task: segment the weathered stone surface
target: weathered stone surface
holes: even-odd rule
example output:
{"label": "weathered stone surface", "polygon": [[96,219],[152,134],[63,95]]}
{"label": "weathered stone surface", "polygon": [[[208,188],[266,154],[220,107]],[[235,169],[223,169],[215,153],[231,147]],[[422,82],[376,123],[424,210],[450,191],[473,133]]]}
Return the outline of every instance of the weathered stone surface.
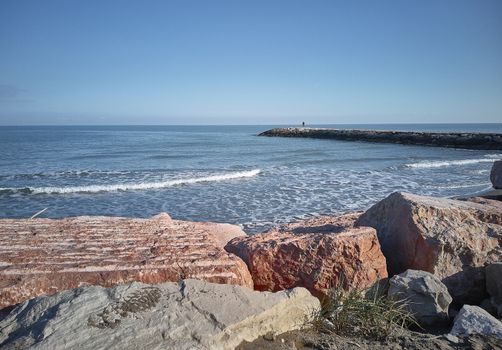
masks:
{"label": "weathered stone surface", "polygon": [[311,292],[318,296],[328,294],[331,288],[342,284],[346,287],[367,288],[380,279],[387,277],[385,259],[381,251],[374,229],[367,227],[353,227],[353,223],[359,214],[350,214],[338,217],[320,217],[282,226],[265,233],[247,237],[239,237],[230,241],[225,248],[241,257],[248,265],[253,278],[255,289],[275,291],[300,286],[308,288]]}
{"label": "weathered stone surface", "polygon": [[388,296],[395,300],[404,301],[406,306],[414,316],[418,323],[424,326],[430,326],[438,324],[444,324],[448,322],[448,310],[452,299],[448,292],[447,288],[438,278],[429,272],[413,270],[408,270],[403,273],[393,277],[389,280],[389,284]]}
{"label": "weathered stone surface", "polygon": [[497,160],[499,161],[495,161],[492,167],[490,175],[490,179],[494,188],[497,189],[502,189],[502,160]]}
{"label": "weathered stone surface", "polygon": [[450,333],[459,336],[468,336],[476,334],[494,336],[502,340],[502,323],[480,307],[468,305],[464,305],[456,317],[455,316],[454,324]]}
{"label": "weathered stone surface", "polygon": [[196,280],[185,280],[178,283],[171,282],[154,285],[149,285],[135,282],[107,289],[97,286],[88,286],[73,290],[64,291],[52,296],[43,296],[25,302],[14,309],[7,318],[0,322],[0,348],[5,349],[29,348],[34,349],[180,349],[232,349],[243,341],[251,341],[266,334],[278,334],[301,328],[320,307],[320,302],[303,287],[277,293],[257,292],[242,286],[214,284]]}
{"label": "weathered stone surface", "polygon": [[502,211],[497,201],[485,200],[484,204],[473,202],[421,196],[404,193],[394,193],[369,209],[358,219],[357,224],[376,228],[383,253],[386,257],[389,275],[399,274],[408,269],[428,271],[438,276],[447,287],[455,302],[462,304],[468,303],[477,304],[486,297],[484,264],[502,260]]}
{"label": "weathered stone surface", "polygon": [[159,283],[169,281],[177,281],[183,278],[195,278],[217,283],[239,284],[253,288],[252,279],[245,263],[237,257],[226,252],[223,247],[231,238],[246,235],[239,227],[227,224],[201,223],[173,220],[166,214],[161,214],[150,219],[139,219],[108,217],[77,217],[58,220],[44,219],[23,220],[9,219],[0,219],[0,308],[21,302],[39,295],[55,293],[62,290],[75,288],[87,284],[108,286],[134,281],[149,283]]}
{"label": "weathered stone surface", "polygon": [[502,134],[498,133],[466,133],[444,132],[421,132],[374,130],[348,129],[292,127],[288,128],[276,128],[268,130],[259,134],[259,136],[290,137],[333,139],[352,141],[379,142],[433,146],[473,149],[502,150]]}

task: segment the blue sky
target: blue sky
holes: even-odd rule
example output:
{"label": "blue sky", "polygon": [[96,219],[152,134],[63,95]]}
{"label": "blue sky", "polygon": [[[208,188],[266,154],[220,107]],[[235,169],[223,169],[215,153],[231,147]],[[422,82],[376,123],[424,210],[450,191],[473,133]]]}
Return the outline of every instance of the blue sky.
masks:
{"label": "blue sky", "polygon": [[217,1],[101,1],[47,0],[43,1],[1,0],[0,5],[0,124],[254,124],[297,123],[300,119],[312,123],[472,122],[502,122],[502,0],[465,0],[293,1]]}

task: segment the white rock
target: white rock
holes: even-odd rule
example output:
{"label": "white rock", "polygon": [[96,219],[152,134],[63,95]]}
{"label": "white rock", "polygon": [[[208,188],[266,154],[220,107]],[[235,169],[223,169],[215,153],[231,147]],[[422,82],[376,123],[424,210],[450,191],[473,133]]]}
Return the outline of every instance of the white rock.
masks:
{"label": "white rock", "polygon": [[14,309],[0,324],[0,348],[5,349],[23,348],[42,349],[232,349],[245,340],[249,342],[268,333],[277,334],[300,328],[320,309],[320,303],[304,287],[276,293],[257,292],[242,286],[214,284],[196,280],[185,280],[179,283],[170,282],[156,285],[133,283],[107,289],[99,286],[89,286],[62,292],[52,296],[43,296],[25,302]]}
{"label": "white rock", "polygon": [[486,335],[492,335],[502,340],[502,322],[498,320],[480,307],[468,305],[464,305],[456,317],[455,316],[454,324],[450,333],[457,336],[467,336],[475,334]]}
{"label": "white rock", "polygon": [[445,337],[447,340],[453,343],[457,344],[461,341],[460,340],[457,336],[450,334],[446,334]]}

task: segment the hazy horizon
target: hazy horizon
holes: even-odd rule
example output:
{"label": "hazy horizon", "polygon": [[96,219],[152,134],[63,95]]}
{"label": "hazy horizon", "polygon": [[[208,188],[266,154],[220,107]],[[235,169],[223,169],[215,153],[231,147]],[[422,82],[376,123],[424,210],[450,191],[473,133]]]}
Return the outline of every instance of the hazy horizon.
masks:
{"label": "hazy horizon", "polygon": [[[8,128],[25,127],[29,128],[30,127],[153,127],[157,126],[162,127],[237,127],[302,127],[301,121],[297,123],[279,123],[243,124],[230,124],[226,123],[204,124],[177,124],[173,123],[155,124],[142,124],[138,123],[120,124],[99,124],[95,123],[83,124],[53,124],[49,123],[43,124],[0,124],[0,127]],[[455,122],[447,123],[439,122],[423,123],[409,122],[395,123],[389,122],[391,123],[323,123],[305,124],[304,127],[318,127],[341,126],[426,126],[482,126],[493,125],[497,127],[502,126],[502,122],[482,122],[478,123],[464,122]],[[474,132],[481,132],[479,131],[471,131]],[[493,132],[498,133],[498,131],[494,131]]]}
{"label": "hazy horizon", "polygon": [[251,3],[228,1],[147,1],[71,2],[55,0],[41,2],[5,0],[0,5],[0,125],[250,125],[335,124],[496,123],[502,121],[502,2],[495,0],[476,1],[456,0],[405,2],[396,0],[343,2],[339,1],[255,1]]}

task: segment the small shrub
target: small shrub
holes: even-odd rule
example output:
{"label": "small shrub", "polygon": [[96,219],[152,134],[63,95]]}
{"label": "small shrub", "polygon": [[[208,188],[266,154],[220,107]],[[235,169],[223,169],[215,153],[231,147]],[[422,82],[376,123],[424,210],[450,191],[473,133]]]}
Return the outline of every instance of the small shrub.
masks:
{"label": "small shrub", "polygon": [[340,286],[334,288],[330,296],[323,301],[321,310],[315,319],[314,326],[319,331],[344,335],[353,334],[382,339],[398,333],[413,325],[417,325],[416,321],[406,308],[406,302],[401,301],[397,302],[390,299],[384,294],[380,293],[375,293],[371,296],[366,296],[361,291],[353,290],[345,291]]}

